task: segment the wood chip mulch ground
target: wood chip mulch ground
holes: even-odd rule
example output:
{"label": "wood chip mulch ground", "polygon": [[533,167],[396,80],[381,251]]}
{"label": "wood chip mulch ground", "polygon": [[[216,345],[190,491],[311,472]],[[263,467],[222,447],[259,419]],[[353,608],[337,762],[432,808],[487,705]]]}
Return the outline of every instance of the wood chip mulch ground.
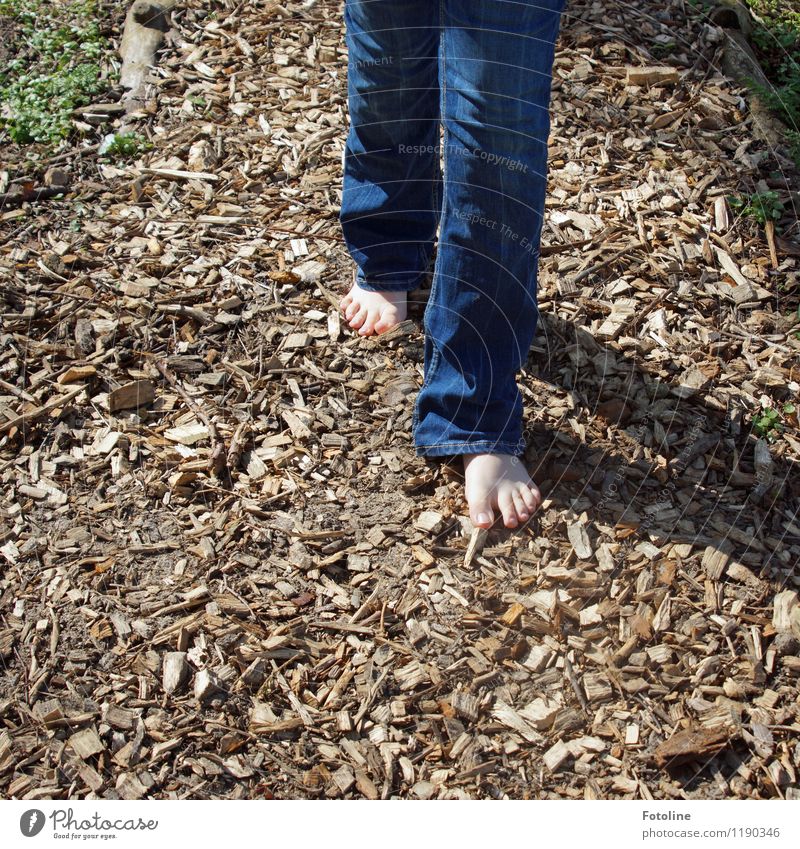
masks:
{"label": "wood chip mulch ground", "polygon": [[[97,157],[96,142],[119,121],[113,108],[93,112],[99,130],[49,163],[70,186],[62,197],[33,199],[0,209],[0,788],[12,798],[800,798],[799,433],[790,406],[798,398],[798,228],[792,211],[798,175],[784,153],[757,140],[742,89],[719,74],[720,30],[685,18],[681,2],[569,2],[555,66],[550,184],[541,263],[541,329],[522,376],[530,466],[546,498],[537,519],[518,532],[472,533],[457,468],[416,459],[410,440],[411,407],[422,377],[422,290],[410,320],[380,339],[363,340],[344,327],[335,306],[353,274],[337,223],[346,117],[346,60],[341,3],[192,2],[179,5],[136,125],[154,147],[127,164]],[[787,213],[775,230],[733,213],[725,196],[767,189],[783,196]],[[21,154],[5,164],[2,192],[39,178]],[[777,429],[759,437],[754,422],[778,410]]]}

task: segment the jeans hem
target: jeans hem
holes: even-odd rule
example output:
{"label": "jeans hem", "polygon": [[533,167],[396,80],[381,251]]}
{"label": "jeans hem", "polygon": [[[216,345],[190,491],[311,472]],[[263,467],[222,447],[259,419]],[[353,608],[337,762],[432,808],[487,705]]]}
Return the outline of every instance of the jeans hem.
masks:
{"label": "jeans hem", "polygon": [[365,291],[376,292],[409,292],[419,287],[429,271],[427,267],[424,271],[417,273],[411,278],[407,280],[402,280],[386,281],[378,280],[366,281],[360,268],[356,271],[355,281],[359,288]]}
{"label": "jeans hem", "polygon": [[526,446],[519,442],[504,442],[496,440],[482,440],[469,442],[461,441],[443,442],[431,444],[415,444],[415,451],[418,456],[439,456],[486,453],[519,456],[524,454]]}
{"label": "jeans hem", "polygon": [[369,284],[358,279],[357,284],[361,290],[371,292],[410,292],[419,287],[418,281],[410,285],[405,283],[377,284]]}

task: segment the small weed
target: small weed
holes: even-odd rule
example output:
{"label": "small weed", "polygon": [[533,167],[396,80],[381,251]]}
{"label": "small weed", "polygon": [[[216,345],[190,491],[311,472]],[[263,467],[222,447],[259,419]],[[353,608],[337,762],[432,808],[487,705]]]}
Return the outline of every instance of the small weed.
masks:
{"label": "small weed", "polygon": [[653,57],[657,59],[663,59],[668,57],[674,53],[677,47],[676,42],[672,41],[666,42],[655,42],[650,48],[650,52]]}
{"label": "small weed", "polygon": [[784,205],[779,199],[777,192],[768,191],[753,194],[748,197],[738,196],[728,196],[728,201],[732,209],[744,216],[752,218],[764,227],[768,220],[778,221],[784,212]]}
{"label": "small weed", "polygon": [[772,442],[779,438],[784,429],[781,419],[781,416],[777,409],[770,407],[763,410],[753,418],[753,431],[758,436]]}
{"label": "small weed", "polygon": [[108,143],[101,144],[100,154],[116,159],[131,159],[136,157],[142,152],[151,148],[153,146],[144,137],[136,133],[126,133],[116,134],[108,138]]}

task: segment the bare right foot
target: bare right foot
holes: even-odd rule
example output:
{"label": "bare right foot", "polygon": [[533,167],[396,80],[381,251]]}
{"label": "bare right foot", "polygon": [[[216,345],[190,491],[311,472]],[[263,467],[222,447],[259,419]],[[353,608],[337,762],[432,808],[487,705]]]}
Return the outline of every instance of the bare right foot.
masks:
{"label": "bare right foot", "polygon": [[407,319],[407,292],[374,292],[362,290],[355,280],[350,290],[341,300],[339,305],[351,328],[358,330],[360,335],[381,334]]}
{"label": "bare right foot", "polygon": [[485,453],[463,455],[465,474],[465,494],[469,507],[471,521],[475,527],[489,528],[495,520],[494,508],[499,509],[506,527],[515,528],[520,524],[525,523],[541,504],[541,493],[528,474],[522,461],[517,457],[509,455]]}

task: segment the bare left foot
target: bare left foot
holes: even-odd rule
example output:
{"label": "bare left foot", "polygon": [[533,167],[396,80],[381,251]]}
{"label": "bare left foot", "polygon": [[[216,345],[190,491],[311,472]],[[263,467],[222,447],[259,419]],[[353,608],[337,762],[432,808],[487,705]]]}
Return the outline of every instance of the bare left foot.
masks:
{"label": "bare left foot", "polygon": [[495,520],[494,508],[499,509],[506,527],[515,528],[529,519],[542,502],[541,493],[528,474],[522,461],[517,457],[508,454],[463,454],[465,473],[465,493],[472,523],[475,527],[489,528]]}

